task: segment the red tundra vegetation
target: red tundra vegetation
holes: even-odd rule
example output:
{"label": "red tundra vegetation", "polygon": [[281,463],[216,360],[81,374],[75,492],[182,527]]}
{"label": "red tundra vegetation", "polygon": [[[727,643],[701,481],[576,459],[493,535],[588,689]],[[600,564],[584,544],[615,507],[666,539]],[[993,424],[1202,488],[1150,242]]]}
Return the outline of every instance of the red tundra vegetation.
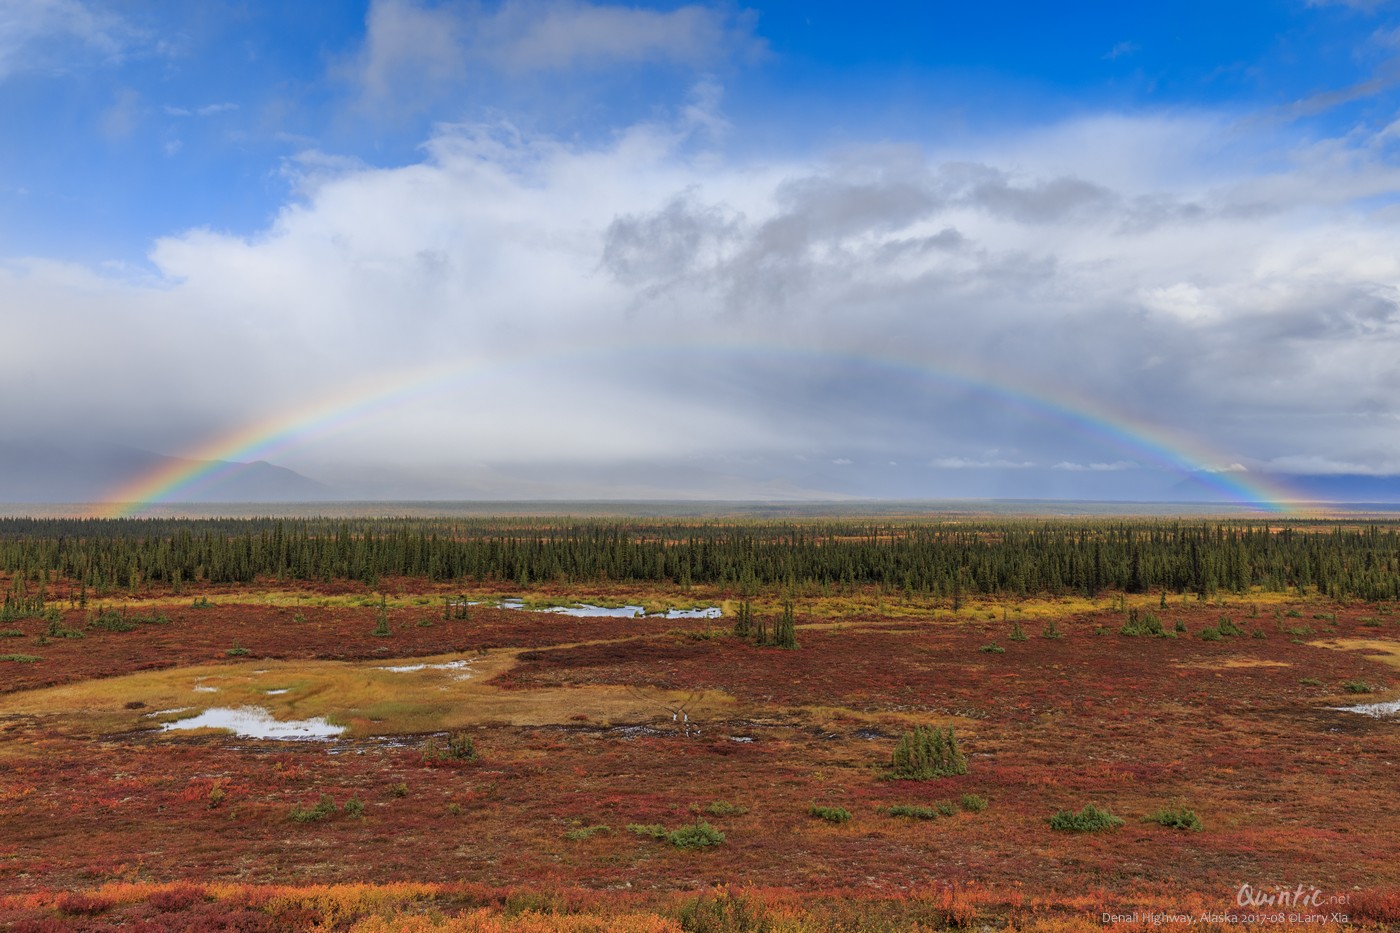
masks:
{"label": "red tundra vegetation", "polygon": [[[863,591],[795,597],[797,649],[761,647],[732,633],[738,597],[706,586],[525,587],[509,593],[539,601],[726,606],[723,619],[592,618],[474,605],[456,618],[444,600],[456,591],[418,579],[389,579],[377,586],[156,588],[11,624],[0,653],[0,930],[942,930],[1072,931],[1170,929],[1184,916],[1205,931],[1260,926],[1379,930],[1400,926],[1400,810],[1395,803],[1400,721],[1337,708],[1396,699],[1400,644],[1393,605],[1252,594],[1220,597],[1102,594],[1098,600],[941,601]],[[162,728],[233,698],[244,706],[253,695],[280,720],[317,716],[348,730],[333,740],[294,741]],[[919,725],[953,732],[967,772],[903,781],[890,768],[896,742]],[[752,614],[776,621],[784,595],[756,595]]]}

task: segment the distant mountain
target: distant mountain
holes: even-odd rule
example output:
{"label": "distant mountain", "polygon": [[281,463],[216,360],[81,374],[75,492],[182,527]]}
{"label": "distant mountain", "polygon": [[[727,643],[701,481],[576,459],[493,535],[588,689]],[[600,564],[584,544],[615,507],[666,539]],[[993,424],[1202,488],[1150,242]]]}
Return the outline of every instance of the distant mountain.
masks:
{"label": "distant mountain", "polygon": [[188,460],[121,446],[0,445],[0,502],[46,503],[102,501],[127,484],[143,476],[172,467],[185,469],[214,465],[220,467],[176,497],[184,502],[292,502],[333,500],[341,497],[330,487],[291,470],[262,461],[248,463]]}
{"label": "distant mountain", "polygon": [[[1350,474],[1323,474],[1315,475],[1271,474],[1267,477],[1274,485],[1295,491],[1298,498],[1307,501],[1360,504],[1400,504],[1400,476],[1392,475],[1385,476]],[[1172,489],[1173,498],[1180,501],[1228,501],[1229,496],[1200,477],[1192,476],[1176,484]]]}

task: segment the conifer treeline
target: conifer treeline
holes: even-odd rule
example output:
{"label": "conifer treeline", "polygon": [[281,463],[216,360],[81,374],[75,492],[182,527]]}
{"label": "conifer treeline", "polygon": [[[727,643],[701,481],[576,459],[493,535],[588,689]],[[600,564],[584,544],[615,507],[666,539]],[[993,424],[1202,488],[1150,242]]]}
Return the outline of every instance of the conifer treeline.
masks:
{"label": "conifer treeline", "polygon": [[25,577],[66,579],[98,591],[157,583],[245,583],[260,579],[323,581],[345,579],[376,583],[385,576],[420,577],[436,581],[563,582],[629,581],[720,584],[746,593],[756,586],[851,586],[872,584],[957,598],[964,594],[1098,593],[1106,590],[1196,592],[1308,589],[1339,597],[1400,599],[1400,523],[1355,524],[1155,521],[961,521],[846,520],[781,522],[704,520],[589,520],[524,518],[375,520],[281,519],[144,520],[0,519],[0,570]]}

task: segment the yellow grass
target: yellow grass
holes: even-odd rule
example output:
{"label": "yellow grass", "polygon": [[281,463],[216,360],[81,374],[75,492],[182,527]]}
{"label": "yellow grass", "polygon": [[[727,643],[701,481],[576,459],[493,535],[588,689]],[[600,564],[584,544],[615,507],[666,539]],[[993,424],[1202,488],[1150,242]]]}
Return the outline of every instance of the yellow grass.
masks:
{"label": "yellow grass", "polygon": [[1334,640],[1321,640],[1309,642],[1309,646],[1338,650],[1367,652],[1366,658],[1400,668],[1400,642],[1375,639],[1336,639]]}
{"label": "yellow grass", "polygon": [[[638,691],[612,686],[586,686],[503,691],[484,682],[516,664],[516,651],[498,651],[472,659],[468,670],[441,669],[431,666],[464,659],[457,655],[360,662],[310,661],[263,661],[213,665],[147,672],[0,696],[0,713],[66,717],[82,728],[104,734],[151,728],[216,707],[263,707],[280,721],[321,717],[346,726],[352,736],[418,733],[488,724],[527,726],[562,724],[584,715],[592,724],[636,723],[671,717],[666,708],[688,700],[688,693],[653,689]],[[687,707],[692,721],[731,712],[734,698],[715,690],[696,697]],[[416,671],[391,671],[390,667],[429,665]],[[124,707],[135,700],[146,705],[133,711]],[[151,712],[176,709],[181,712],[152,716]]]}

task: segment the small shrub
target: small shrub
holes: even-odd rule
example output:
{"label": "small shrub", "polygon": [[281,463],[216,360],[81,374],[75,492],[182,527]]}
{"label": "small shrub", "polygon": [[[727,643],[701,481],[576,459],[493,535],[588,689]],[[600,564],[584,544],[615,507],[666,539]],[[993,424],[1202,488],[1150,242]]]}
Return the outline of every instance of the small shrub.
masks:
{"label": "small shrub", "polygon": [[1261,629],[1254,629],[1251,634],[1251,638],[1263,640],[1268,638],[1267,634]]}
{"label": "small shrub", "polygon": [[843,824],[851,820],[851,814],[846,809],[839,807],[832,807],[817,805],[812,805],[809,809],[809,815],[836,824]]}
{"label": "small shrub", "polygon": [[6,630],[0,631],[0,637],[24,637],[25,633],[22,630],[15,629]]}
{"label": "small shrub", "polygon": [[1028,640],[1028,637],[1023,630],[1019,622],[1016,622],[1010,635],[1008,636],[1010,641],[1024,641]]}
{"label": "small shrub", "polygon": [[87,621],[87,628],[97,629],[114,632],[126,632],[134,630],[137,626],[134,622],[127,619],[123,614],[111,609],[101,609]]}
{"label": "small shrub", "polygon": [[1179,634],[1188,634],[1188,629],[1183,619],[1178,618],[1175,622],[1174,627],[1174,631]]}
{"label": "small shrub", "polygon": [[40,661],[41,657],[25,654],[6,654],[0,656],[0,661],[5,661],[19,663],[34,663]]}
{"label": "small shrub", "polygon": [[1153,612],[1140,613],[1135,607],[1128,611],[1127,619],[1118,632],[1122,635],[1133,637],[1143,636],[1164,637],[1172,637],[1163,627],[1159,617]]}
{"label": "small shrub", "polygon": [[725,840],[725,835],[702,820],[698,820],[695,824],[681,827],[673,831],[668,831],[662,824],[629,824],[626,829],[636,835],[666,842],[678,848],[687,849],[700,848],[722,844]]}
{"label": "small shrub", "polygon": [[352,796],[343,806],[343,811],[345,815],[353,819],[361,818],[364,812],[364,804],[357,798]]}
{"label": "small shrub", "polygon": [[944,800],[936,801],[934,806],[939,813],[944,816],[951,816],[955,815],[956,811],[954,804],[950,801]]}
{"label": "small shrub", "polygon": [[892,805],[886,811],[890,816],[926,820],[932,820],[937,818],[937,812],[931,807],[916,805]]}
{"label": "small shrub", "polygon": [[306,808],[298,804],[293,806],[288,816],[293,822],[304,823],[322,821],[328,819],[336,813],[336,807],[332,797],[328,794],[322,794],[318,802],[314,807]]}
{"label": "small shrub", "polygon": [[236,640],[233,646],[225,652],[227,656],[246,656],[250,654],[250,650],[241,646]]}
{"label": "small shrub", "polygon": [[392,796],[399,798],[407,796],[408,792],[408,788],[407,784],[403,782],[399,782],[390,787],[390,792]]}
{"label": "small shrub", "polygon": [[1374,692],[1374,687],[1364,682],[1358,681],[1349,681],[1343,684],[1343,689],[1350,694],[1369,694]]}
{"label": "small shrub", "polygon": [[1314,634],[1314,630],[1308,626],[1296,626],[1283,629],[1284,633],[1296,637],[1306,637]]}
{"label": "small shrub", "polygon": [[376,637],[387,637],[392,635],[388,620],[387,607],[387,598],[381,595],[380,605],[378,610],[376,628],[370,633]]}
{"label": "small shrub", "polygon": [[103,913],[115,906],[115,902],[107,898],[81,892],[66,892],[57,901],[55,905],[60,913],[71,916],[81,916],[92,917]]}
{"label": "small shrub", "polygon": [[1200,831],[1203,827],[1197,815],[1193,811],[1183,808],[1159,810],[1143,818],[1143,822],[1150,822],[1166,827],[1186,831]]}
{"label": "small shrub", "polygon": [[733,804],[720,800],[711,803],[704,808],[704,812],[717,816],[743,815],[748,812],[748,808],[741,805]]}
{"label": "small shrub", "polygon": [[1222,635],[1218,630],[1212,627],[1208,627],[1201,630],[1199,636],[1202,640],[1207,641],[1217,642],[1222,640]]}
{"label": "small shrub", "polygon": [[1222,636],[1229,637],[1239,637],[1245,634],[1243,630],[1231,620],[1227,617],[1221,616],[1217,625],[1217,629]]}
{"label": "small shrub", "polygon": [[1303,614],[1300,610],[1293,609],[1285,611],[1284,616],[1290,618],[1301,618]]}
{"label": "small shrub", "polygon": [[962,795],[960,799],[960,805],[965,811],[972,812],[981,812],[987,809],[988,805],[988,801],[979,795],[970,793]]}
{"label": "small shrub", "polygon": [[427,764],[461,762],[475,762],[478,758],[473,741],[467,732],[460,731],[449,734],[446,747],[437,744],[436,740],[430,739],[426,745],[422,754],[422,761]]}
{"label": "small shrub", "polygon": [[223,802],[226,797],[226,792],[220,785],[216,783],[210,789],[207,796],[208,807],[211,809],[217,808]]}
{"label": "small shrub", "polygon": [[667,834],[665,838],[672,846],[683,849],[690,849],[721,845],[725,840],[724,834],[703,821],[698,820],[696,824],[682,827]]}
{"label": "small shrub", "polygon": [[1087,804],[1080,812],[1061,810],[1047,820],[1053,830],[1068,832],[1090,832],[1111,830],[1123,825],[1124,821],[1104,809],[1099,808],[1092,804]]}
{"label": "small shrub", "polygon": [[201,596],[194,599],[191,605],[191,609],[207,609],[212,607],[212,604],[207,596]]}
{"label": "small shrub", "polygon": [[595,835],[604,834],[611,834],[611,829],[606,825],[599,825],[583,827],[567,831],[564,836],[567,840],[574,841],[581,841],[590,838]]}
{"label": "small shrub", "polygon": [[892,776],[899,779],[927,780],[933,778],[967,773],[967,760],[951,727],[946,730],[920,726],[902,736],[895,747],[892,757]]}
{"label": "small shrub", "polygon": [[81,639],[85,637],[83,633],[79,630],[66,627],[59,616],[55,613],[50,619],[44,634],[47,638],[62,638]]}
{"label": "small shrub", "polygon": [[979,650],[985,653],[1005,653],[1005,649],[994,643],[989,643],[989,644],[981,646]]}
{"label": "small shrub", "polygon": [[1064,636],[1059,629],[1055,621],[1051,620],[1042,632],[1041,637],[1048,639],[1059,639]]}
{"label": "small shrub", "polygon": [[1310,678],[1304,678],[1299,681],[1302,685],[1315,687],[1323,685],[1320,679],[1308,677]]}

